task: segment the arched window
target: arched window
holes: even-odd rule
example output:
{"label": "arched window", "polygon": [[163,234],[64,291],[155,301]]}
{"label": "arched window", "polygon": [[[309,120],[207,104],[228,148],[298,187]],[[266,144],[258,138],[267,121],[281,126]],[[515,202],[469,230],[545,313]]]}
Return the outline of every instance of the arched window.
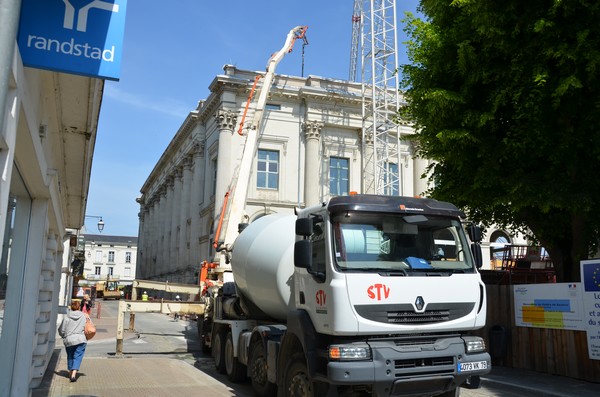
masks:
{"label": "arched window", "polygon": [[493,260],[502,260],[503,254],[503,247],[507,245],[511,244],[511,239],[509,235],[504,231],[500,230],[496,230],[491,234],[490,239],[490,255]]}

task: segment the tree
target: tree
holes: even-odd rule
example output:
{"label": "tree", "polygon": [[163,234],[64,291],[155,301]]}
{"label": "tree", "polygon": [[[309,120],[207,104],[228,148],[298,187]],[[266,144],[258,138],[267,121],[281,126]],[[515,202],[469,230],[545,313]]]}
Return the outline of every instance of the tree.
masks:
{"label": "tree", "polygon": [[493,1],[471,0],[422,0],[419,11],[427,17],[423,20],[408,13],[405,20],[410,64],[402,66],[402,85],[408,105],[401,112],[401,118],[413,123],[417,132],[414,138],[418,155],[435,161],[428,171],[435,185],[429,193],[432,197],[450,201],[464,208],[470,218],[487,226],[493,223],[509,229],[523,231],[537,240],[547,249],[554,263],[559,281],[579,281],[579,260],[588,258],[596,252],[600,227],[600,51],[600,3],[594,0],[515,0]]}

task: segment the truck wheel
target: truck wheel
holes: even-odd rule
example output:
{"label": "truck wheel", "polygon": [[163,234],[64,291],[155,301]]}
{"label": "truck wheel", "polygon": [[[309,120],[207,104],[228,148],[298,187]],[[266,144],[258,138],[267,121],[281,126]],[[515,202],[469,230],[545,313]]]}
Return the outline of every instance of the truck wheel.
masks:
{"label": "truck wheel", "polygon": [[263,345],[260,341],[254,341],[250,350],[250,357],[249,361],[250,377],[253,389],[257,397],[271,397],[275,395],[277,390],[276,385],[268,381],[268,377],[267,373],[268,369],[266,355]]}
{"label": "truck wheel", "polygon": [[220,373],[225,373],[224,344],[224,333],[216,330],[214,337],[212,345],[212,354],[215,362],[215,366],[216,370]]}
{"label": "truck wheel", "polygon": [[464,384],[461,386],[469,389],[476,389],[480,387],[481,380],[480,376],[476,375],[475,376],[471,376],[467,378],[467,379]]}
{"label": "truck wheel", "polygon": [[225,344],[224,355],[225,367],[228,378],[233,382],[239,382],[245,379],[246,375],[246,367],[240,363],[237,357],[234,357],[234,349],[232,333],[228,332]]}
{"label": "truck wheel", "polygon": [[286,368],[284,375],[284,385],[285,395],[289,397],[315,397],[314,385],[310,378],[303,353],[295,353],[291,358]]}

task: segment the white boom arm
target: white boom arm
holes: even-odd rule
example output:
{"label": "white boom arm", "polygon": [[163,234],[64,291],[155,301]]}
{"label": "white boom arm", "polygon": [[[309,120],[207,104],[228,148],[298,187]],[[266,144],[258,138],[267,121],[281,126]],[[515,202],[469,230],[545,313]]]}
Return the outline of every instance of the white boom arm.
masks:
{"label": "white boom arm", "polygon": [[237,177],[233,182],[230,190],[234,190],[233,196],[230,200],[230,207],[228,220],[225,226],[225,232],[223,238],[224,247],[226,251],[230,251],[233,243],[238,234],[238,224],[243,221],[245,205],[253,159],[256,151],[260,126],[263,116],[268,96],[275,74],[276,67],[286,54],[292,51],[295,40],[300,38],[305,40],[304,36],[307,26],[297,26],[288,33],[286,41],[283,47],[276,53],[272,55],[267,65],[267,69],[264,77],[264,81],[261,88],[252,120],[246,134],[246,141]]}

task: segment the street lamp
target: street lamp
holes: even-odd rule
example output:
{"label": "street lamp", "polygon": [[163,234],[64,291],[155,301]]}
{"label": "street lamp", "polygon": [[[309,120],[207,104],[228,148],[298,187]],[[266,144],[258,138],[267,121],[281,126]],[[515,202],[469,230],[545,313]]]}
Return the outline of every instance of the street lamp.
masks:
{"label": "street lamp", "polygon": [[102,219],[102,216],[97,216],[85,215],[86,218],[94,218],[99,219],[99,221],[97,225],[99,232],[102,232],[104,228],[105,225]]}

